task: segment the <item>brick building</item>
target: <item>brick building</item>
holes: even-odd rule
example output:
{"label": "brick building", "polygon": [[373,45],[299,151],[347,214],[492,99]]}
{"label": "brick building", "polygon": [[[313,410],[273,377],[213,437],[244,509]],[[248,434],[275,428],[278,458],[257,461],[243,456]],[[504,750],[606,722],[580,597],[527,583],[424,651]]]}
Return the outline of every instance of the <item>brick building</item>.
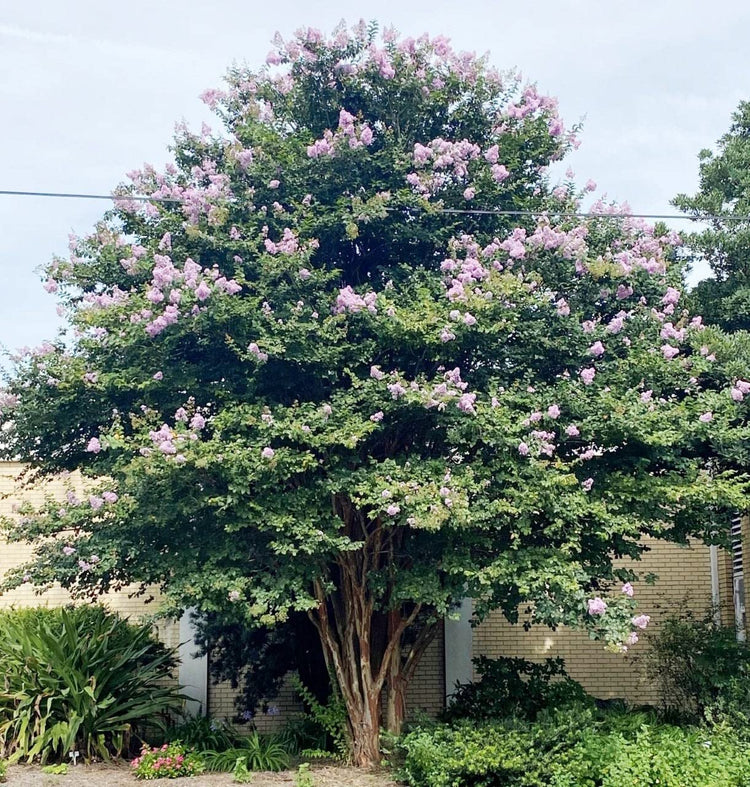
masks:
{"label": "brick building", "polygon": [[[433,714],[440,710],[457,681],[471,680],[473,656],[517,656],[533,659],[563,656],[569,674],[600,699],[622,697],[640,704],[657,701],[656,688],[645,679],[639,658],[646,650],[643,640],[626,656],[607,652],[601,642],[591,641],[585,633],[567,629],[555,631],[540,627],[525,632],[521,625],[511,625],[497,613],[475,628],[470,627],[471,603],[468,599],[461,606],[457,619],[446,620],[443,630],[425,654],[408,692],[409,711],[420,710]],[[750,554],[750,522],[737,520],[733,531],[733,552],[697,543],[685,546],[654,541],[637,568],[641,576],[651,572],[659,576],[655,584],[636,583],[639,611],[652,616],[651,631],[665,615],[686,608],[700,615],[712,606],[718,609],[724,624],[738,624],[738,636],[744,636],[745,589],[743,575],[743,554]],[[195,658],[188,619],[159,626],[159,635],[167,644],[180,647],[182,661],[178,678],[194,699],[194,710],[200,708],[218,719],[235,715],[234,692],[228,684],[211,684],[208,679],[208,665],[205,658]],[[45,493],[64,494],[63,482],[53,481],[41,488],[19,490],[16,480],[23,467],[15,463],[0,463],[0,513],[9,514],[22,499],[40,503]],[[0,597],[0,607],[15,605],[64,604],[69,598],[59,587],[38,596],[31,587],[25,586]],[[145,605],[143,599],[123,590],[104,599],[115,610],[135,617],[155,611],[156,602]],[[277,700],[278,715],[255,719],[259,728],[274,726],[291,712],[299,709],[291,690],[285,689]],[[30,549],[24,545],[0,543],[0,575],[26,558]]]}

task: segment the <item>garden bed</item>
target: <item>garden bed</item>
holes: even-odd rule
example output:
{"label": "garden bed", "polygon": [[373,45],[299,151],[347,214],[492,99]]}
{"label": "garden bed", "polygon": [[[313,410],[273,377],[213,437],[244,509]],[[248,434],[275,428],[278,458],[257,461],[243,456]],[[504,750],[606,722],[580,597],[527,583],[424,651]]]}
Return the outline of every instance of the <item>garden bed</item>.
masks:
{"label": "garden bed", "polygon": [[[158,785],[186,785],[214,787],[227,787],[234,784],[231,773],[206,773],[190,779],[173,780],[161,779],[144,782],[137,781],[132,774],[128,764],[104,764],[82,765],[70,769],[66,775],[44,775],[38,766],[15,765],[9,768],[6,787],[126,787],[134,787],[139,784]],[[311,767],[316,787],[396,787],[396,783],[385,774],[364,772],[354,768],[329,765],[319,765]],[[277,773],[264,772],[256,774],[251,787],[277,787],[294,784],[295,771],[285,771]]]}

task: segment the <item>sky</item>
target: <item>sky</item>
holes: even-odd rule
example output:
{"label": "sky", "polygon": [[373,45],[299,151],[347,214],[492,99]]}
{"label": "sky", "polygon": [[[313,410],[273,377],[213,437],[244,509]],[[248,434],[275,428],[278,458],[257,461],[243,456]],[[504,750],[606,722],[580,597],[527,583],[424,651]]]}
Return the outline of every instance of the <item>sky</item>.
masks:
{"label": "sky", "polygon": [[[634,213],[673,213],[669,201],[679,192],[695,192],[698,180],[697,153],[713,144],[728,129],[731,114],[741,99],[750,99],[750,4],[742,0],[627,0],[514,0],[382,0],[375,4],[346,0],[263,0],[130,0],[124,3],[104,3],[100,0],[5,0],[0,11],[0,190],[110,193],[127,172],[147,162],[164,165],[175,122],[184,118],[194,128],[212,117],[198,97],[205,88],[218,86],[229,65],[245,62],[259,68],[277,30],[287,37],[298,27],[313,26],[328,32],[341,20],[376,19],[384,27],[393,24],[403,35],[449,35],[456,49],[490,53],[490,61],[500,69],[517,68],[542,91],[558,97],[562,116],[569,125],[583,119],[582,147],[567,160],[581,184],[591,177],[610,198],[629,201]],[[104,202],[0,196],[0,348],[35,346],[54,336],[60,324],[54,298],[42,289],[39,268],[57,254],[66,254],[69,233],[86,234],[108,205]]]}

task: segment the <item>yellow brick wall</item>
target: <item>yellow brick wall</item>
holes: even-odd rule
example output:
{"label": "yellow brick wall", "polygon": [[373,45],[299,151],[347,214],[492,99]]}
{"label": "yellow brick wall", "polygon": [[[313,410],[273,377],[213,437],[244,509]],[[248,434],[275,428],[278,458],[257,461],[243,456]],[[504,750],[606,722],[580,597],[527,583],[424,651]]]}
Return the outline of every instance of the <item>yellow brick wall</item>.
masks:
{"label": "yellow brick wall", "polygon": [[[46,495],[52,495],[63,500],[68,487],[61,477],[26,489],[18,482],[24,466],[20,464],[0,462],[0,515],[12,515],[15,506],[27,501],[37,506],[43,503]],[[31,585],[24,585],[16,590],[0,595],[0,608],[12,606],[57,606],[67,603],[71,600],[68,592],[57,586],[39,595]],[[135,588],[128,588],[120,592],[106,595],[102,600],[108,607],[128,617],[138,618],[155,612],[158,593],[149,593],[144,597],[134,596]],[[0,580],[7,571],[28,559],[31,554],[31,547],[24,544],[10,543],[0,540]],[[163,623],[156,627],[160,637],[170,648],[179,645],[179,626],[175,623]],[[80,477],[73,476],[68,480],[79,493],[82,487]],[[144,599],[152,596],[156,599],[147,605]]]}
{"label": "yellow brick wall", "polygon": [[435,638],[428,647],[417,667],[414,677],[407,690],[406,705],[408,718],[418,711],[433,716],[437,715],[444,707],[445,690],[445,671],[444,630],[442,624]]}
{"label": "yellow brick wall", "polygon": [[[407,691],[407,716],[419,711],[434,716],[444,707],[444,642],[442,627],[425,652]],[[290,685],[286,683],[278,696],[271,704],[272,713],[267,715],[258,710],[253,720],[256,727],[261,731],[277,729],[289,717],[303,712],[304,708]],[[236,716],[237,712],[234,700],[236,693],[229,682],[212,683],[209,687],[209,714],[214,717],[230,720]]]}
{"label": "yellow brick wall", "polygon": [[[654,586],[641,581],[635,584],[635,598],[638,603],[638,613],[648,614],[653,618],[646,634],[626,655],[607,652],[601,642],[593,641],[583,632],[562,628],[556,631],[541,627],[534,627],[526,633],[520,625],[511,625],[498,613],[492,615],[475,630],[473,655],[524,657],[534,660],[560,656],[564,658],[568,675],[582,683],[585,689],[599,698],[625,698],[634,703],[655,703],[658,699],[657,687],[646,679],[644,672],[643,657],[647,649],[648,632],[653,632],[665,616],[685,608],[700,614],[711,607],[710,548],[700,544],[683,547],[669,543],[652,541],[651,549],[635,567],[641,577],[651,571],[660,577]],[[720,579],[722,564],[726,568],[726,555],[720,555]],[[723,602],[731,606],[731,595],[723,597]]]}
{"label": "yellow brick wall", "polygon": [[[261,709],[255,709],[252,723],[256,729],[262,732],[267,732],[277,730],[290,718],[304,712],[304,708],[290,684],[285,682],[278,697],[269,704],[268,712],[264,713]],[[231,721],[235,719],[238,713],[234,701],[236,693],[229,682],[216,683],[212,682],[209,688],[208,712],[211,717]],[[240,729],[245,725],[239,724]]]}

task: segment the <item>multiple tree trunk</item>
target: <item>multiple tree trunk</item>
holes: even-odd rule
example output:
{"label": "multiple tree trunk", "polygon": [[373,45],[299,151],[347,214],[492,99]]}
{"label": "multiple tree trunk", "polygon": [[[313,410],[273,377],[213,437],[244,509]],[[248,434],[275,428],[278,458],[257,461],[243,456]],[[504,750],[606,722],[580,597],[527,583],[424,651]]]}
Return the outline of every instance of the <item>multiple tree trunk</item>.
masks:
{"label": "multiple tree trunk", "polygon": [[376,599],[368,578],[369,572],[382,570],[394,565],[393,560],[399,537],[399,528],[384,529],[380,521],[368,522],[346,499],[336,498],[334,508],[353,538],[357,527],[362,544],[360,549],[339,553],[327,576],[313,583],[317,607],[310,612],[310,618],[318,631],[327,667],[336,679],[348,712],[353,761],[357,766],[370,767],[380,762],[379,739],[381,724],[396,735],[400,732],[406,709],[405,697],[407,687],[425,650],[435,636],[437,624],[434,619],[425,621],[425,611],[420,604],[389,604],[389,597]]}

